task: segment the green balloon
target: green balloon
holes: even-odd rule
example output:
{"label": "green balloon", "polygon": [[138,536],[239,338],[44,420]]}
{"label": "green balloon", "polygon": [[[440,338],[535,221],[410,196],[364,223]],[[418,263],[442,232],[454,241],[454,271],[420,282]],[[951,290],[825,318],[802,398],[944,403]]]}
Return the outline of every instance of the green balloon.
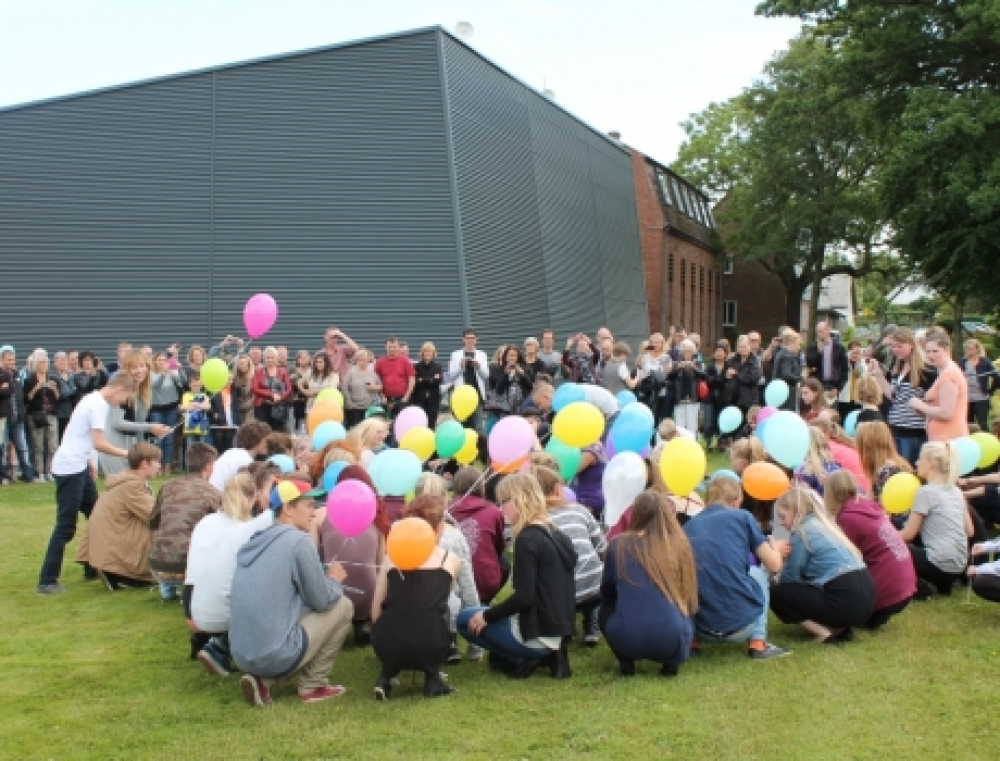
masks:
{"label": "green balloon", "polygon": [[559,464],[560,475],[563,480],[567,482],[571,481],[577,473],[582,459],[582,453],[580,449],[568,446],[553,436],[551,436],[545,450],[550,453],[556,459]]}
{"label": "green balloon", "polygon": [[439,457],[450,458],[457,454],[463,446],[465,442],[465,429],[461,424],[455,421],[447,421],[438,426],[435,432],[435,447]]}
{"label": "green balloon", "polygon": [[212,358],[203,364],[200,373],[200,378],[205,389],[210,393],[215,394],[222,390],[227,384],[229,380],[229,371],[225,362],[218,358]]}

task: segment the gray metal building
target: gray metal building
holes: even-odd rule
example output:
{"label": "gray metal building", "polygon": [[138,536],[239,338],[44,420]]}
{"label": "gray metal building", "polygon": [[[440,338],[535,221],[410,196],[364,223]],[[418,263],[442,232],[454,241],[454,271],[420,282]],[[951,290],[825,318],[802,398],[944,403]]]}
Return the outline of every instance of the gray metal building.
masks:
{"label": "gray metal building", "polygon": [[442,353],[459,347],[464,325],[477,327],[484,350],[554,327],[561,342],[569,332],[594,332],[602,323],[632,343],[649,331],[630,157],[623,148],[526,86],[438,27],[247,62],[0,110],[0,341],[19,348],[92,348],[108,356],[119,339],[158,346],[213,342],[227,333],[241,334],[243,304],[255,291],[272,293],[282,314],[265,342],[317,349],[330,323],[380,351],[385,335],[395,332],[412,344],[432,340]]}

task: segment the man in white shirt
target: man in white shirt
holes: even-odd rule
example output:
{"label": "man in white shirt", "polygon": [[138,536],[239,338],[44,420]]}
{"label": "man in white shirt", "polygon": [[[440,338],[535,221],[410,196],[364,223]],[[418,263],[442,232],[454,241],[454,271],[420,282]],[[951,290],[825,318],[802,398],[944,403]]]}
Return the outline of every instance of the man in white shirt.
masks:
{"label": "man in white shirt", "polygon": [[463,385],[470,385],[475,388],[479,396],[479,403],[474,413],[463,423],[468,427],[477,431],[481,429],[483,401],[486,397],[486,387],[489,377],[489,367],[487,355],[481,350],[476,349],[478,336],[475,330],[468,328],[463,333],[463,348],[452,353],[450,358],[447,380],[452,383],[455,389]]}
{"label": "man in white shirt", "polygon": [[[75,409],[65,430],[62,442],[53,457],[52,470],[56,485],[57,517],[40,573],[37,591],[38,595],[55,595],[66,591],[59,581],[66,546],[75,536],[78,512],[89,518],[98,496],[95,480],[96,470],[93,460],[96,452],[102,452],[115,457],[127,457],[128,452],[106,442],[104,433],[109,407],[122,405],[137,390],[129,374],[117,374],[103,389],[91,393],[82,399]],[[96,574],[90,573],[85,568],[85,578],[96,578]]]}
{"label": "man in white shirt", "polygon": [[266,453],[266,438],[272,431],[268,424],[257,421],[251,421],[240,426],[236,434],[235,446],[227,450],[216,460],[209,483],[222,493],[227,481],[242,468],[254,462],[256,456]]}

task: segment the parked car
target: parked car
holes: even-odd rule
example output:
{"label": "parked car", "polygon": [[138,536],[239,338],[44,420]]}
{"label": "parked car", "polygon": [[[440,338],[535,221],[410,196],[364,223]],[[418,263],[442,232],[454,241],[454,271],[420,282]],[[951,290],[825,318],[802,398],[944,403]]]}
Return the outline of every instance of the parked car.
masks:
{"label": "parked car", "polygon": [[961,323],[964,330],[973,336],[978,335],[995,335],[997,332],[984,323],[979,321],[964,321]]}

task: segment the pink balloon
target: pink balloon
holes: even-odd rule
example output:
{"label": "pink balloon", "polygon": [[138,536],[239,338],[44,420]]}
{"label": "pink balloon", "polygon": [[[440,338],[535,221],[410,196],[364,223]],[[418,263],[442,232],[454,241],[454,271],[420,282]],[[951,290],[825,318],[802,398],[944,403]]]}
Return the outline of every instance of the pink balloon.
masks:
{"label": "pink balloon", "polygon": [[778,411],[776,407],[766,406],[759,411],[757,418],[757,422],[758,424],[766,420]]}
{"label": "pink balloon", "polygon": [[244,309],[244,325],[251,339],[260,338],[272,328],[278,318],[278,305],[270,295],[260,292],[249,299]]}
{"label": "pink balloon", "polygon": [[327,519],[331,526],[343,536],[351,537],[362,533],[373,523],[376,513],[376,496],[367,484],[356,480],[349,480],[338,484],[329,492],[327,499]]}
{"label": "pink balloon", "polygon": [[566,486],[562,486],[561,489],[562,496],[565,501],[572,503],[577,503],[577,496],[573,490]]}
{"label": "pink balloon", "polygon": [[514,415],[499,420],[491,430],[488,441],[488,449],[491,461],[498,465],[504,465],[512,463],[529,454],[536,440],[534,429],[525,419]]}
{"label": "pink balloon", "polygon": [[415,427],[429,427],[427,415],[423,409],[414,405],[410,405],[403,409],[396,418],[394,425],[394,429],[395,437],[397,442],[401,441],[408,430]]}

